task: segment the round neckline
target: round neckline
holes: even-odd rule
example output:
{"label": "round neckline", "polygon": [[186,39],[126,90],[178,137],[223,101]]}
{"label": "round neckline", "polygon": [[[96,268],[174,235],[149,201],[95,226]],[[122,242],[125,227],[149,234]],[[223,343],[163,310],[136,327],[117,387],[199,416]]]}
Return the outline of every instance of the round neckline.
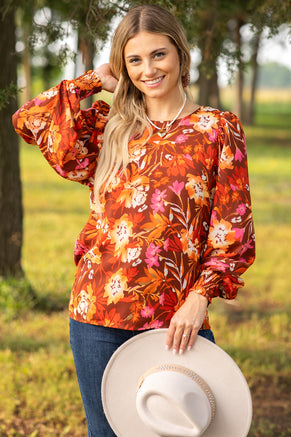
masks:
{"label": "round neckline", "polygon": [[[174,123],[175,124],[180,121],[184,119],[193,115],[201,109],[203,105],[199,105],[195,110],[188,114],[183,116],[176,119]],[[162,127],[164,123],[168,123],[172,120],[165,120],[161,121],[159,120],[155,120],[151,119],[151,123],[152,122],[155,124],[157,124]]]}

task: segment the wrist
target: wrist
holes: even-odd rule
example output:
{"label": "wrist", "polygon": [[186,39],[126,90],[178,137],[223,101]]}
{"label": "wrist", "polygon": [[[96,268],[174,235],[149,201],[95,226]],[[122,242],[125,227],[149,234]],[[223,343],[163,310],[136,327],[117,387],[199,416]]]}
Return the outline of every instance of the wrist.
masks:
{"label": "wrist", "polygon": [[198,295],[202,300],[203,300],[208,302],[208,306],[211,302],[212,298],[208,295],[206,290],[202,288],[198,288],[200,289],[192,289],[189,291],[187,299],[192,296],[192,297],[197,298]]}

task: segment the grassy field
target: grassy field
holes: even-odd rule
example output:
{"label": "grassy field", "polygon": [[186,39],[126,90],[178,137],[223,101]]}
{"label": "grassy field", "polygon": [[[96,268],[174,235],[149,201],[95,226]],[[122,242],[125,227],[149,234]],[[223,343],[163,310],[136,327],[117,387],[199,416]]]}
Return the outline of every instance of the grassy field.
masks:
{"label": "grassy field", "polygon": [[[88,216],[89,201],[86,188],[59,178],[46,164],[36,148],[21,145],[21,157],[25,215],[24,225],[23,268],[41,303],[39,310],[28,310],[19,314],[16,318],[8,318],[9,312],[1,312],[0,320],[0,436],[49,437],[54,436],[86,437],[85,421],[69,344],[67,306],[74,270],[72,255],[75,238]],[[235,359],[246,376],[252,392],[254,407],[254,417],[249,437],[277,436],[286,437],[291,433],[290,410],[291,369],[290,342],[291,318],[290,268],[291,260],[291,95],[286,99],[286,91],[281,99],[278,94],[261,94],[255,127],[245,127],[248,145],[249,168],[257,241],[257,258],[255,263],[244,276],[246,284],[235,305],[218,300],[213,303],[210,316],[217,343]]]}

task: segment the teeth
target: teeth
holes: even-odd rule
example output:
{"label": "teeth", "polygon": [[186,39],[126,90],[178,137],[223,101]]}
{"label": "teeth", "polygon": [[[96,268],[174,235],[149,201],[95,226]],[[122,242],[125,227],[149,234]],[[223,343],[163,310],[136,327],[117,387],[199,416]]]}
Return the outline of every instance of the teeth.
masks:
{"label": "teeth", "polygon": [[153,80],[147,81],[144,82],[147,84],[151,84],[149,85],[157,83],[161,80],[161,77],[158,78]]}

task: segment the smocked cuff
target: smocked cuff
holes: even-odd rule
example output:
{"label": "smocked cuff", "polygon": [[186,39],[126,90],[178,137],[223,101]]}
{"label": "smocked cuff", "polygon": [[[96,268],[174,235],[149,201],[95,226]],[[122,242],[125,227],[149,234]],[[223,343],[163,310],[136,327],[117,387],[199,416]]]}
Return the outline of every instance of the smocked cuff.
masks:
{"label": "smocked cuff", "polygon": [[69,88],[74,87],[77,92],[77,89],[80,95],[81,99],[83,99],[99,92],[102,90],[102,83],[98,74],[93,70],[89,70],[77,78],[70,81],[69,82]]}

